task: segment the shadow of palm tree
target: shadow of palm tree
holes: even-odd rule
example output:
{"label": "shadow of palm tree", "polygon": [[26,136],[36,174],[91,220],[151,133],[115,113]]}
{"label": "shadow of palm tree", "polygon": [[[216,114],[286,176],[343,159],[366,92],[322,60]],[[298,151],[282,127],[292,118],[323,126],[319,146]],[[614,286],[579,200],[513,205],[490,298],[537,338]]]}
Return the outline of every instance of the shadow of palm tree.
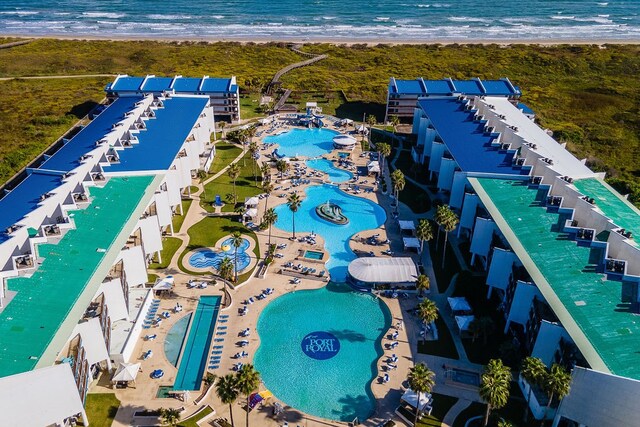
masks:
{"label": "shadow of palm tree", "polygon": [[351,342],[364,342],[368,340],[364,334],[351,330],[329,330],[328,332],[332,334],[340,340],[345,340]]}
{"label": "shadow of palm tree", "polygon": [[[351,394],[338,399],[338,402],[343,405],[341,410],[331,410],[335,415],[339,416],[340,420],[349,422],[354,421],[357,416],[360,423],[361,422],[372,414],[374,410],[374,404],[373,399],[365,395],[352,396]],[[368,408],[368,412],[366,415],[362,415],[363,411],[362,408]]]}

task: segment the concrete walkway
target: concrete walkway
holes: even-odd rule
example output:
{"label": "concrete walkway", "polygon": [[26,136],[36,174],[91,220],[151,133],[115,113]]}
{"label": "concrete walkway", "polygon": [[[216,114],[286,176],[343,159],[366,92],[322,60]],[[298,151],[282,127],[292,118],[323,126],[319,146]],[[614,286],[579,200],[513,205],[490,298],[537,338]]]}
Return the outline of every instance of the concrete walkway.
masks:
{"label": "concrete walkway", "polygon": [[451,426],[459,414],[468,407],[472,402],[468,400],[464,399],[459,399],[450,409],[443,419],[441,426],[443,427],[447,427]]}

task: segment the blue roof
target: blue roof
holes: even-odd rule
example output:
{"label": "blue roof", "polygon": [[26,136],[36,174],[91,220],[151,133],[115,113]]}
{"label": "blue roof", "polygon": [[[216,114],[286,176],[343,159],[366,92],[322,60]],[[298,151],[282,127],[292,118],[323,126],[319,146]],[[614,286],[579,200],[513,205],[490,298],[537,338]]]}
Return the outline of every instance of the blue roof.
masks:
{"label": "blue roof", "polygon": [[195,92],[199,91],[200,84],[202,80],[201,78],[176,78],[173,89],[177,92]]}
{"label": "blue roof", "polygon": [[535,112],[529,107],[523,103],[521,102],[520,101],[517,105],[517,108],[521,110],[525,114],[535,115]]}
{"label": "blue roof", "polygon": [[110,89],[114,91],[138,91],[144,79],[143,77],[134,77],[124,76],[117,79],[114,84],[109,85]]}
{"label": "blue roof", "polygon": [[227,78],[206,78],[202,86],[201,90],[205,92],[224,92],[228,91],[230,87],[231,79]]}
{"label": "blue roof", "polygon": [[37,171],[30,174],[16,187],[0,200],[0,233],[3,233],[9,227],[20,221],[25,216],[36,208],[41,201],[41,196],[51,191],[59,186],[62,181],[62,175],[38,172]]}
{"label": "blue roof", "polygon": [[136,134],[139,143],[118,152],[120,163],[111,165],[105,168],[105,172],[120,172],[166,170],[169,168],[209,100],[203,97],[180,97],[176,96],[163,101],[164,107],[155,110],[156,119],[150,119],[145,122],[147,128]]}
{"label": "blue roof", "polygon": [[437,80],[423,80],[426,87],[426,93],[420,79],[412,80],[401,80],[395,79],[396,86],[389,84],[389,92],[393,93],[413,95],[448,95],[452,93],[461,93],[467,95],[506,96],[521,94],[520,90],[511,85],[507,79],[493,80],[480,80],[476,79],[468,80],[451,80],[447,79]]}
{"label": "blue roof", "polygon": [[460,168],[466,172],[474,172],[498,174],[509,174],[513,175],[528,174],[527,170],[513,167],[512,161],[515,153],[490,146],[495,136],[484,132],[485,122],[474,121],[474,113],[465,109],[466,103],[453,97],[447,98],[426,98],[418,101],[419,106],[429,118],[433,126]]}
{"label": "blue roof", "polygon": [[145,92],[161,92],[169,89],[172,81],[173,81],[173,77],[151,77],[147,79],[147,80],[141,90]]}
{"label": "blue roof", "polygon": [[125,113],[132,110],[137,102],[142,99],[139,97],[122,97],[117,99],[97,116],[86,126],[39,167],[39,169],[43,169],[68,172],[74,169],[80,165],[80,157],[96,148],[96,141],[100,140],[111,131],[113,124],[123,119]]}

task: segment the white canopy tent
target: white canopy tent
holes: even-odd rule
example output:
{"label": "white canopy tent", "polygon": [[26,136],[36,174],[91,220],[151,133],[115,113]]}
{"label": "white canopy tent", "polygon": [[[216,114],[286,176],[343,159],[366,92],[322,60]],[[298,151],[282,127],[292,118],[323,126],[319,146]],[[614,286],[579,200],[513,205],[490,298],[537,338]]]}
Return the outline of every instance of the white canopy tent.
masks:
{"label": "white canopy tent", "polygon": [[403,241],[404,247],[405,250],[412,249],[419,249],[420,247],[420,240],[414,237],[403,237]]}
{"label": "white canopy tent", "polygon": [[246,198],[244,204],[245,208],[251,208],[256,207],[258,206],[260,201],[258,197],[249,197],[251,198]]}
{"label": "white canopy tent", "polygon": [[244,216],[247,217],[253,218],[257,217],[258,213],[258,210],[255,208],[250,208],[245,211]]}
{"label": "white canopy tent", "polygon": [[372,161],[367,164],[367,169],[369,174],[378,173],[380,173],[380,165],[378,161]]}
{"label": "white canopy tent", "polygon": [[416,229],[414,221],[410,220],[400,220],[398,221],[401,231],[415,231]]}
{"label": "white canopy tent", "polygon": [[362,283],[373,284],[390,283],[388,284],[413,283],[417,280],[418,272],[417,267],[412,259],[408,257],[380,258],[367,257],[362,257],[354,260],[349,264],[348,269],[349,275],[355,280]]}
{"label": "white canopy tent", "polygon": [[137,377],[141,364],[142,363],[121,363],[118,367],[112,379],[112,383],[123,381],[129,382],[130,381],[135,381]]}
{"label": "white canopy tent", "polygon": [[351,149],[356,146],[357,141],[355,138],[349,135],[345,135],[341,134],[342,135],[338,135],[333,138],[333,143],[334,147],[339,148]]}
{"label": "white canopy tent", "polygon": [[470,312],[472,311],[471,307],[465,297],[449,297],[447,298],[449,306],[453,312]]}
{"label": "white canopy tent", "polygon": [[174,284],[174,280],[173,276],[168,276],[161,280],[153,286],[153,290],[156,291],[166,290],[170,290],[172,289]]}
{"label": "white canopy tent", "polygon": [[414,408],[418,408],[421,412],[425,412],[430,413],[431,409],[430,402],[431,404],[431,394],[427,393],[421,393],[419,401],[418,400],[418,394],[411,389],[407,389],[401,398],[401,400],[405,402]]}
{"label": "white canopy tent", "polygon": [[475,319],[475,316],[471,315],[463,315],[459,316],[455,316],[455,320],[457,325],[460,332],[468,332],[471,324]]}

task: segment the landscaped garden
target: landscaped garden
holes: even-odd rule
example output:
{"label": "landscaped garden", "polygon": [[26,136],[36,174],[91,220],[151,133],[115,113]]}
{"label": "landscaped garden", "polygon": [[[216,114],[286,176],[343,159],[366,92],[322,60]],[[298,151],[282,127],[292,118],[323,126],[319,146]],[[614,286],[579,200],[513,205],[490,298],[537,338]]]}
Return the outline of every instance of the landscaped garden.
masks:
{"label": "landscaped garden", "polygon": [[91,393],[86,395],[85,410],[91,426],[94,427],[110,427],[115,417],[120,405],[120,402],[113,393]]}

